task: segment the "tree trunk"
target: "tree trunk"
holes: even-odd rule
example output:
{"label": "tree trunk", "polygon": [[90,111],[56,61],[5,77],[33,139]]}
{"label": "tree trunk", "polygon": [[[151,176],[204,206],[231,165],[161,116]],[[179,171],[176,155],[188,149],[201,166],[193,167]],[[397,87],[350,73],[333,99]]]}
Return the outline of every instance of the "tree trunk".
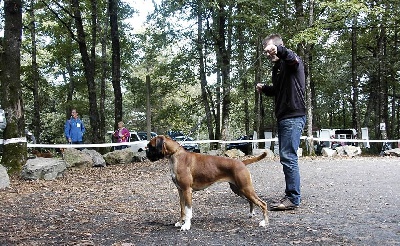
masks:
{"label": "tree trunk", "polygon": [[[83,62],[85,78],[87,83],[88,90],[89,106],[89,113],[91,130],[92,134],[90,134],[91,138],[91,142],[96,143],[100,143],[99,138],[99,131],[100,133],[99,125],[99,121],[100,121],[97,104],[97,93],[96,86],[94,78],[95,70],[95,61],[90,59],[87,48],[81,13],[79,5],[79,0],[72,0],[72,6],[74,10],[74,15],[77,32],[77,39],[81,56],[82,62]],[[92,59],[94,51],[93,53],[94,46],[92,49]],[[96,28],[96,26],[92,26],[92,28]],[[95,44],[92,45],[95,46]]]}
{"label": "tree trunk", "polygon": [[[305,84],[306,99],[307,117],[307,122],[306,124],[308,141],[306,142],[307,150],[307,155],[314,155],[314,142],[312,139],[313,134],[312,131],[313,120],[312,93],[311,79],[312,69],[311,71],[312,63],[312,46],[309,44],[298,44],[298,53],[303,59],[304,63],[304,67],[306,79]],[[306,23],[303,5],[303,0],[295,0],[296,12],[296,16],[297,22],[301,26],[299,26],[297,31],[300,31],[307,27],[302,23]],[[314,21],[313,17],[314,15],[314,2],[315,1],[311,0],[309,4],[308,22],[307,26],[312,26]]]}
{"label": "tree trunk", "polygon": [[[65,110],[65,119],[69,119],[71,115],[71,111],[73,107],[71,104],[72,99],[73,101],[73,96],[75,88],[75,84],[74,71],[71,62],[72,56],[71,54],[67,54],[65,58],[66,65],[66,69],[68,74],[69,79],[67,95],[66,102],[67,106]],[[68,79],[64,71],[63,76],[64,81],[68,81]]]}
{"label": "tree trunk", "polygon": [[[231,104],[230,91],[231,87],[229,75],[230,75],[230,61],[229,46],[226,45],[227,40],[225,34],[226,30],[227,12],[225,11],[225,7],[223,3],[219,3],[219,7],[217,13],[217,28],[218,32],[217,43],[219,59],[218,65],[221,69],[222,81],[222,116],[221,139],[226,141],[229,127],[230,113],[230,102]],[[228,36],[228,44],[230,41],[231,36]]]}
{"label": "tree trunk", "polygon": [[20,51],[22,35],[22,4],[21,0],[4,0],[4,17],[5,21],[4,28],[4,38],[3,42],[2,67],[1,79],[2,85],[2,105],[7,115],[7,125],[3,134],[4,142],[2,164],[8,168],[10,173],[19,172],[27,160],[27,148],[25,132],[25,126],[21,84],[20,77],[21,70],[20,63]]}
{"label": "tree trunk", "polygon": [[198,1],[197,18],[197,41],[198,39],[197,46],[197,50],[199,57],[199,71],[201,87],[201,95],[203,104],[206,114],[206,120],[209,140],[214,140],[214,132],[212,122],[212,115],[208,98],[207,91],[207,83],[205,67],[205,63],[203,51],[204,44],[203,39],[203,21],[202,16],[203,12],[202,10],[200,1]]}
{"label": "tree trunk", "polygon": [[262,41],[260,37],[257,38],[256,54],[255,59],[257,59],[255,65],[255,73],[254,78],[255,84],[254,82],[255,102],[254,113],[255,117],[253,129],[255,131],[259,134],[258,136],[260,137],[261,128],[263,128],[262,123],[264,121],[263,116],[265,115],[263,111],[265,109],[264,108],[262,104],[262,93],[258,93],[256,89],[256,87],[257,83],[261,83],[262,79],[261,76],[262,62],[260,52],[261,54],[262,49],[261,45]]}
{"label": "tree trunk", "polygon": [[108,26],[109,12],[107,9],[107,14],[103,21],[101,25],[102,29],[100,30],[101,36],[101,62],[102,60],[101,68],[102,74],[101,72],[100,97],[100,107],[99,111],[100,115],[100,122],[99,126],[100,130],[100,140],[101,142],[105,142],[106,127],[105,124],[106,120],[105,117],[106,113],[105,111],[106,89],[106,84],[107,74],[109,69],[107,55],[107,50],[108,30]]}
{"label": "tree trunk", "polygon": [[[242,86],[243,91],[243,95],[248,95],[249,93],[249,85],[247,80],[245,76],[246,72],[245,50],[244,30],[245,28],[244,23],[237,23],[237,36],[236,36],[238,44],[237,51],[238,49],[238,66],[240,83]],[[250,135],[250,119],[249,104],[249,100],[247,96],[246,96],[242,99],[244,100],[243,105],[244,103],[244,126],[246,136]],[[238,15],[244,14],[242,12],[242,4],[238,3],[237,7]],[[260,135],[259,133],[259,137],[260,139]]]}
{"label": "tree trunk", "polygon": [[359,104],[358,98],[359,96],[359,85],[357,75],[357,29],[356,25],[357,21],[355,17],[354,20],[356,22],[353,26],[351,36],[352,34],[352,66],[351,70],[352,78],[352,86],[353,96],[351,101],[352,107],[352,127],[357,130],[358,136],[358,138],[361,138],[361,131],[358,106]]}
{"label": "tree trunk", "polygon": [[120,56],[120,46],[118,26],[118,20],[117,16],[118,10],[118,0],[109,0],[110,25],[111,29],[112,53],[112,83],[114,91],[115,108],[114,110],[115,124],[115,128],[117,128],[117,123],[122,120],[122,101],[121,82],[120,63],[121,65]]}
{"label": "tree trunk", "polygon": [[146,121],[147,135],[147,139],[150,140],[151,138],[151,105],[150,101],[151,93],[151,80],[150,75],[146,75]]}
{"label": "tree trunk", "polygon": [[[394,119],[393,117],[392,123],[395,125],[394,130],[393,136],[397,136],[400,140],[400,96],[397,97],[396,95],[396,91],[399,86],[396,86],[396,82],[395,85],[393,87],[393,104],[392,108],[393,112]],[[399,41],[398,36],[398,30],[396,27],[394,37],[394,48],[393,46],[394,54],[398,49],[399,44],[398,46]],[[400,144],[399,142],[397,147],[400,148]],[[398,71],[393,71],[393,73],[396,73]],[[396,124],[395,118],[397,119],[397,123]],[[398,57],[398,53],[397,56],[395,57]]]}
{"label": "tree trunk", "polygon": [[32,55],[31,53],[32,73],[32,80],[34,84],[33,87],[33,111],[34,109],[32,122],[33,128],[33,133],[39,143],[41,128],[40,108],[39,85],[39,74],[37,62],[36,56],[37,57],[36,37],[35,14],[35,4],[36,0],[31,0],[30,5],[29,13],[30,17],[30,23],[29,28],[31,35]]}
{"label": "tree trunk", "polygon": [[[313,68],[312,64],[313,60],[312,58],[313,45],[307,44],[307,47],[305,56],[307,59],[305,70],[306,76],[306,91],[307,123],[307,134],[308,142],[306,143],[308,147],[308,155],[315,155],[315,151],[313,138],[313,109],[316,105],[315,94],[313,78]],[[314,23],[314,0],[310,0],[309,7],[309,21],[308,25],[311,27]]]}
{"label": "tree trunk", "polygon": [[380,101],[380,108],[379,110],[380,114],[379,114],[381,121],[379,122],[387,124],[386,125],[386,133],[385,137],[388,138],[387,133],[390,132],[389,118],[388,109],[388,85],[386,77],[385,79],[386,71],[385,61],[386,51],[385,47],[386,45],[386,31],[385,27],[381,27],[380,29],[377,46],[378,52],[378,59],[379,63],[378,75],[380,87],[379,93]]}
{"label": "tree trunk", "polygon": [[215,117],[215,139],[217,139],[219,140],[221,136],[221,96],[221,88],[222,84],[221,79],[221,73],[219,68],[217,68],[216,75],[216,103],[215,108],[214,106],[216,112]]}

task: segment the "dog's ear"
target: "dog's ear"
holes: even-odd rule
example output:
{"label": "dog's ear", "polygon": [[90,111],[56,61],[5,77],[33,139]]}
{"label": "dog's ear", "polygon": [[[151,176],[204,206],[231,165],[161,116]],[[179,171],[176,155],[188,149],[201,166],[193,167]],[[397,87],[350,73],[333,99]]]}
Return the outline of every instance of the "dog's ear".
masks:
{"label": "dog's ear", "polygon": [[156,146],[155,146],[157,150],[163,152],[164,138],[161,136],[157,136],[156,139]]}

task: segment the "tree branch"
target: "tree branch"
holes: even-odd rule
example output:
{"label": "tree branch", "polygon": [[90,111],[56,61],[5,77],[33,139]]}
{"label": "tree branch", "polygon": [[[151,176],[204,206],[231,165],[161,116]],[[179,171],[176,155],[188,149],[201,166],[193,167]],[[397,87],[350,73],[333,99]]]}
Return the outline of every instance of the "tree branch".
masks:
{"label": "tree branch", "polygon": [[[67,30],[70,34],[72,39],[78,42],[78,40],[75,35],[74,33],[68,24],[63,20],[60,17],[57,13],[57,12],[52,9],[49,4],[42,0],[41,2],[51,11],[54,15],[62,24]],[[75,18],[71,13],[57,2],[53,2],[59,7],[72,18]]]}

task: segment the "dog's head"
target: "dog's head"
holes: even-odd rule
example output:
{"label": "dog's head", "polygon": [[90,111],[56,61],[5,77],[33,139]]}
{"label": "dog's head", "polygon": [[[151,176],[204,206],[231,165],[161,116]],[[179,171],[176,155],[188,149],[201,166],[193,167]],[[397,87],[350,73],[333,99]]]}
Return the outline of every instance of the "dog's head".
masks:
{"label": "dog's head", "polygon": [[165,156],[164,148],[165,136],[162,136],[160,135],[155,137],[150,140],[147,146],[146,153],[146,157],[151,161],[156,161],[164,158]]}

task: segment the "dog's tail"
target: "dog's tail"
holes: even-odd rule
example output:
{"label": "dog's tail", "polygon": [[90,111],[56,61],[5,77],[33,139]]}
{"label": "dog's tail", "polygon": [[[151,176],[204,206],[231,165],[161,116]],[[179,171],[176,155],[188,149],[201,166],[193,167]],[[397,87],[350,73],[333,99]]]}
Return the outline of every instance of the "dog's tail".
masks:
{"label": "dog's tail", "polygon": [[267,152],[264,152],[264,153],[258,156],[243,160],[242,162],[246,165],[259,161],[263,159],[267,156]]}

